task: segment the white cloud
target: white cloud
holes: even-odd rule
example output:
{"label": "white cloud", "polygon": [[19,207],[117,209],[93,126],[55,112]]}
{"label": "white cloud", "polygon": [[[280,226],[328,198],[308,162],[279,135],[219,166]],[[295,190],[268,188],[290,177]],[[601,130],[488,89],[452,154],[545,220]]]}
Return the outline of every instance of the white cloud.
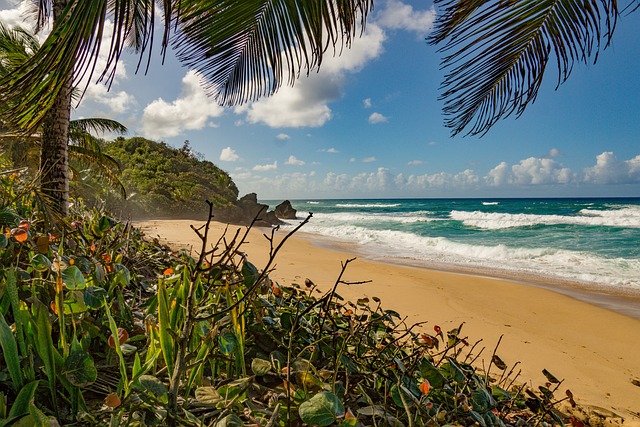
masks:
{"label": "white cloud", "polygon": [[83,101],[92,101],[107,106],[113,114],[123,114],[133,106],[136,105],[136,98],[132,95],[124,91],[108,91],[106,86],[102,84],[92,84],[87,87]]}
{"label": "white cloud", "polygon": [[219,158],[221,161],[234,162],[239,160],[240,158],[236,151],[230,147],[226,147],[221,150],[221,152]]}
{"label": "white cloud", "polygon": [[372,107],[372,103],[370,98],[367,98],[363,100],[363,107],[368,109]]}
{"label": "white cloud", "polygon": [[350,163],[353,163],[357,161],[358,160],[354,157],[351,157],[349,160]]}
{"label": "white cloud", "polygon": [[288,159],[285,163],[285,164],[290,165],[302,166],[305,165],[305,162],[296,158],[294,155],[290,155]]}
{"label": "white cloud", "polygon": [[362,160],[363,163],[371,163],[377,161],[377,158],[373,156],[369,156],[371,157],[367,157]]}
{"label": "white cloud", "polygon": [[185,130],[203,129],[206,125],[210,117],[219,117],[224,111],[223,107],[219,106],[216,102],[207,96],[200,85],[200,77],[193,71],[188,71],[182,80],[182,95],[169,104],[160,97],[145,107],[142,118],[142,133],[146,136],[152,138],[172,137],[178,135]]}
{"label": "white cloud", "polygon": [[412,166],[421,165],[425,163],[423,160],[412,160],[408,162],[407,165]]}
{"label": "white cloud", "polygon": [[562,155],[561,151],[556,148],[552,148],[549,152],[548,157],[550,158],[554,158],[562,156]]}
{"label": "white cloud", "polygon": [[277,161],[276,160],[273,164],[257,165],[253,167],[253,170],[256,171],[274,171],[278,169]]}
{"label": "white cloud", "polygon": [[521,160],[519,164],[509,166],[506,162],[502,162],[491,170],[485,179],[488,184],[496,186],[507,185],[534,185],[567,184],[574,180],[574,175],[569,168],[564,167],[554,160],[546,158],[537,158],[531,157],[527,159]]}
{"label": "white cloud", "polygon": [[338,153],[340,152],[336,149],[332,147],[332,148],[325,149],[321,149],[319,150],[320,152],[333,153]]}
{"label": "white cloud", "polygon": [[414,10],[412,6],[404,3],[399,0],[388,0],[385,6],[378,15],[376,22],[385,28],[400,30],[412,31],[416,33],[417,37],[422,38],[433,29],[434,22],[436,15],[435,7],[427,10]]}
{"label": "white cloud", "polygon": [[374,124],[383,123],[388,121],[388,117],[385,116],[377,112],[374,112],[369,116],[368,121],[369,123]]}
{"label": "white cloud", "polygon": [[[0,10],[0,19],[4,24],[10,28],[18,26],[33,32],[33,20],[28,18],[32,8],[32,2],[28,1],[24,1],[16,2],[14,1],[9,4],[10,9]],[[40,42],[44,41],[49,31],[44,31],[43,34],[37,35]]]}
{"label": "white cloud", "polygon": [[584,179],[586,183],[603,184],[631,184],[640,183],[640,154],[629,160],[623,161],[618,160],[613,152],[604,152],[596,157],[596,164],[592,167],[585,168],[584,173]]}
{"label": "white cloud", "polygon": [[283,133],[279,133],[276,137],[277,139],[282,140],[289,140],[290,138],[291,137],[287,134]]}
{"label": "white cloud", "polygon": [[[483,175],[469,168],[457,173],[439,172],[428,174],[416,174],[392,173],[388,168],[380,167],[374,172],[351,173],[329,172],[321,176],[314,173],[282,174],[277,173],[266,177],[242,171],[232,175],[238,185],[257,192],[266,198],[291,197],[305,198],[314,197],[360,197],[365,195],[369,197],[423,197],[427,194],[440,197],[454,195],[483,197],[482,194],[494,194],[498,191],[503,194],[521,195],[524,187],[534,195],[536,185],[546,195],[564,195],[579,194],[580,188],[588,188],[590,193],[596,184],[640,184],[640,154],[628,160],[618,160],[613,153],[606,152],[596,157],[596,165],[585,169],[583,174],[575,173],[554,160],[535,158],[524,159],[512,165],[504,161]],[[264,166],[273,169],[276,164]]]}
{"label": "white cloud", "polygon": [[239,107],[234,110],[237,114],[245,114],[247,123],[263,123],[273,128],[292,127],[318,127],[323,125],[332,118],[333,114],[329,104],[339,99],[342,95],[342,89],[346,82],[346,74],[360,71],[369,61],[376,58],[382,53],[385,36],[381,28],[374,23],[369,23],[366,28],[366,32],[363,37],[354,39],[350,48],[342,51],[340,56],[331,56],[332,52],[328,52],[322,63],[320,70],[297,80],[294,87],[284,86],[273,96]]}

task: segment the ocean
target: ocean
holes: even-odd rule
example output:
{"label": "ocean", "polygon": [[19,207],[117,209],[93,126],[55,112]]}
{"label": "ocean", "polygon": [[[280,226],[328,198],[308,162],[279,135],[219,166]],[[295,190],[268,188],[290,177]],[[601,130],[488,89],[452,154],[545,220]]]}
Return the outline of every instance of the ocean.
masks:
{"label": "ocean", "polygon": [[[640,198],[616,198],[484,199],[452,199],[290,200],[299,218],[284,228],[293,228],[311,211],[314,217],[299,231],[314,234],[316,243],[334,247],[346,246],[360,256],[378,261],[515,279],[534,283],[574,285],[608,294],[640,297]],[[273,208],[281,201],[263,201]]]}

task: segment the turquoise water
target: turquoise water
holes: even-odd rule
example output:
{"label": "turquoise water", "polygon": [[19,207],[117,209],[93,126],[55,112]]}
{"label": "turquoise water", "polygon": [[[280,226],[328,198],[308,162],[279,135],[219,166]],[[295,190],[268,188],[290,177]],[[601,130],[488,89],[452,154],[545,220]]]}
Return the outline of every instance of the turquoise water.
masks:
{"label": "turquoise water", "polygon": [[[498,272],[522,278],[553,279],[582,284],[605,290],[616,290],[640,295],[640,198],[599,199],[389,199],[367,200],[291,200],[293,207],[298,210],[299,222],[309,212],[313,213],[312,220],[301,230],[322,236],[326,242],[356,244],[359,252],[369,258],[383,261],[407,263],[429,267]],[[272,207],[281,201],[264,201]],[[291,228],[297,221],[291,221]]]}

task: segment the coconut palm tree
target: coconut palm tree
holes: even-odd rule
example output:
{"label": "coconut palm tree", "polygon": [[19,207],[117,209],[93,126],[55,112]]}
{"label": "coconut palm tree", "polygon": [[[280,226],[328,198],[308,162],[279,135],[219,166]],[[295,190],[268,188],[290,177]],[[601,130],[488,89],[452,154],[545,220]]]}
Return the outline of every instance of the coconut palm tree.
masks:
{"label": "coconut palm tree", "polygon": [[[108,83],[113,76],[119,59],[126,46],[138,54],[142,62],[150,55],[157,27],[162,28],[161,53],[173,47],[179,61],[198,72],[208,81],[206,90],[222,104],[229,106],[274,93],[285,81],[291,85],[302,71],[309,72],[319,67],[325,53],[331,47],[338,51],[363,29],[366,17],[372,6],[372,0],[313,0],[303,1],[281,0],[166,0],[159,2],[152,0],[33,0],[38,9],[38,23],[43,26],[51,17],[53,21],[52,32],[32,58],[10,76],[0,79],[0,103],[13,99],[20,100],[5,111],[4,119],[25,132],[32,132],[42,126],[42,189],[55,201],[54,205],[59,212],[66,214],[68,193],[67,142],[72,89],[93,73],[108,18],[113,22],[113,32],[106,67],[98,72],[99,78]],[[162,22],[156,22],[156,6],[162,16]]]}
{"label": "coconut palm tree", "polygon": [[[558,85],[567,80],[576,62],[596,62],[600,49],[609,45],[619,14],[618,2],[614,0],[435,0],[439,12],[435,30],[430,37],[430,43],[441,44],[440,51],[445,54],[442,64],[446,73],[442,85],[446,123],[454,135],[467,130],[468,134],[484,134],[500,119],[512,114],[521,115],[527,106],[535,100],[548,62],[555,60],[558,71]],[[637,1],[630,0],[627,8],[638,7]]]}
{"label": "coconut palm tree", "polygon": [[[91,133],[103,133],[107,132],[123,134],[127,132],[126,127],[117,121],[100,118],[88,118],[70,121],[68,139],[69,143],[68,148],[70,157],[77,167],[88,167],[94,170],[123,195],[126,196],[126,192],[118,177],[120,173],[120,165],[115,159],[102,152],[99,140]],[[35,36],[21,27],[9,28],[0,21],[0,78],[9,75],[29,60],[40,47],[39,43]],[[15,166],[23,166],[34,163],[30,160],[33,148],[41,149],[42,131],[28,136],[15,131],[0,122],[0,144],[10,156]],[[75,176],[79,176],[77,169],[72,169]],[[7,108],[5,103],[0,109]]]}

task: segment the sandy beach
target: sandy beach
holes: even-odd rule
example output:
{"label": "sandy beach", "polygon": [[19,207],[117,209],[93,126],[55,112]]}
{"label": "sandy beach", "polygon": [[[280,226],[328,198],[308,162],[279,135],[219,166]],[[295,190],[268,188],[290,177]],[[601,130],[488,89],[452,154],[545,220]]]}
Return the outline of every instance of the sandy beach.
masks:
{"label": "sandy beach", "polygon": [[[571,390],[579,404],[611,411],[624,418],[624,425],[640,426],[640,387],[632,383],[640,380],[640,320],[548,289],[505,280],[373,262],[359,258],[349,264],[344,281],[372,281],[364,284],[338,287],[338,293],[348,299],[378,296],[385,307],[396,310],[411,323],[426,321],[424,331],[431,331],[436,323],[444,330],[455,328],[464,322],[464,330],[472,343],[481,338],[486,349],[482,356],[489,358],[499,338],[504,336],[497,354],[509,365],[520,362],[521,380],[536,386],[546,382],[541,370],[546,369],[564,381],[562,388]],[[303,283],[306,278],[313,280],[321,289],[329,289],[335,282],[344,261],[356,257],[352,252],[326,249],[313,244],[307,235],[296,235],[287,242],[276,258],[275,269],[269,276],[282,284]],[[133,223],[151,238],[156,237],[174,247],[193,247],[196,252],[201,243],[189,225],[200,226],[202,222],[186,220],[158,220]],[[268,260],[269,243],[260,230],[252,230],[243,249],[250,261],[261,270]],[[223,233],[226,225],[212,222],[214,240]],[[240,226],[229,226],[229,237],[237,230]],[[279,231],[275,241],[280,241],[286,234]]]}

